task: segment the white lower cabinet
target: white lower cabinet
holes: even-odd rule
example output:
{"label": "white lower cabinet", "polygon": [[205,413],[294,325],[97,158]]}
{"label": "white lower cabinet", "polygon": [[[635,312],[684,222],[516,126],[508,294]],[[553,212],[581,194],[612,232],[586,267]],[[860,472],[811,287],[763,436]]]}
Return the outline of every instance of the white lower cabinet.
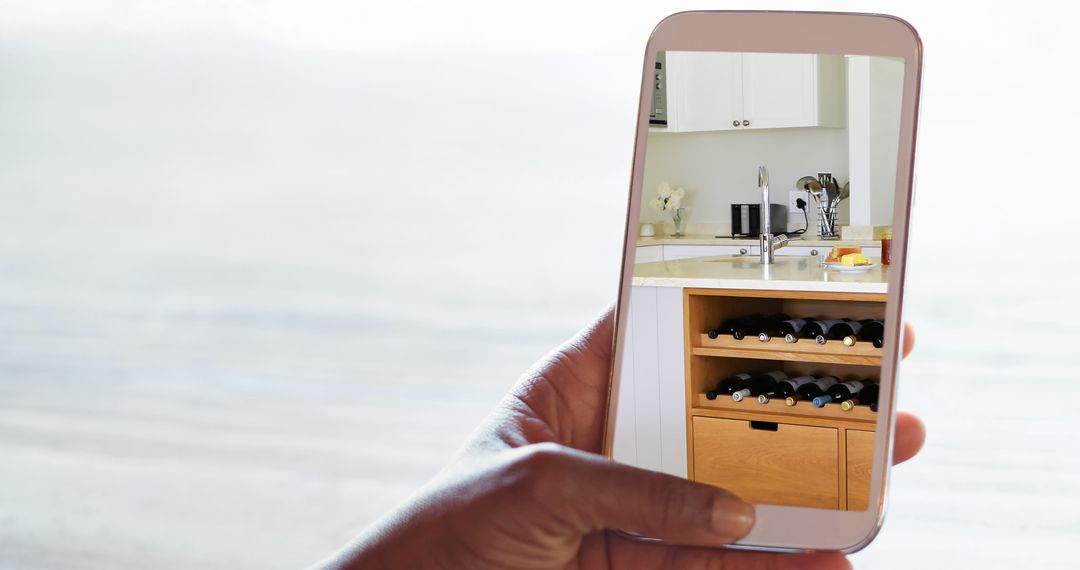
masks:
{"label": "white lower cabinet", "polygon": [[758,251],[758,246],[718,245],[663,245],[663,260],[668,261],[701,257],[707,257],[727,255],[757,255]]}
{"label": "white lower cabinet", "polygon": [[613,456],[616,461],[687,478],[687,450],[683,303],[683,288],[635,286],[631,288],[626,337],[621,348]]}
{"label": "white lower cabinet", "polygon": [[[644,263],[662,261],[670,261],[702,257],[725,256],[725,255],[755,257],[759,256],[759,246],[755,245],[652,245],[636,247],[635,263]],[[831,250],[831,246],[815,246],[789,245],[775,251],[776,256],[793,256],[810,257],[825,256]],[[869,257],[880,257],[880,247],[863,247],[862,252]]]}
{"label": "white lower cabinet", "polygon": [[[789,245],[774,251],[776,256],[806,256],[815,257],[819,256],[823,257],[828,255],[831,250],[831,246],[815,246]],[[880,257],[880,247],[869,247],[863,246],[862,253],[868,257]]]}
{"label": "white lower cabinet", "polygon": [[793,246],[788,245],[774,251],[776,256],[822,256],[827,255],[831,248],[827,247]]}
{"label": "white lower cabinet", "polygon": [[640,246],[636,248],[635,263],[645,263],[659,261],[663,261],[663,246],[659,245],[653,245],[651,246]]}

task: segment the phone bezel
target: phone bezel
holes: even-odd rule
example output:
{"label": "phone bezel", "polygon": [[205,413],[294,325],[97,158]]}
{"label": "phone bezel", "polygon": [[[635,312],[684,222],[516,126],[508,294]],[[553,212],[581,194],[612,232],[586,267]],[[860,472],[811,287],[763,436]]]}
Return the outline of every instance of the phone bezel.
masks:
{"label": "phone bezel", "polygon": [[[889,15],[817,12],[729,11],[695,11],[675,13],[661,21],[651,34],[645,51],[634,145],[632,175],[623,246],[619,294],[615,314],[614,361],[604,440],[604,454],[612,455],[620,366],[626,329],[625,312],[628,308],[640,209],[654,62],[658,51],[701,51],[852,54],[903,58],[905,62],[894,203],[892,259],[887,287],[886,317],[887,331],[882,363],[881,390],[871,477],[870,506],[866,511],[841,511],[756,504],[757,523],[749,535],[728,547],[772,551],[831,550],[854,552],[870,543],[880,528],[886,507],[887,487],[895,419],[895,382],[898,369],[902,331],[902,306],[907,254],[910,209],[912,204],[916,133],[922,65],[922,47],[916,30],[904,20]],[[658,540],[634,535],[645,540]]]}

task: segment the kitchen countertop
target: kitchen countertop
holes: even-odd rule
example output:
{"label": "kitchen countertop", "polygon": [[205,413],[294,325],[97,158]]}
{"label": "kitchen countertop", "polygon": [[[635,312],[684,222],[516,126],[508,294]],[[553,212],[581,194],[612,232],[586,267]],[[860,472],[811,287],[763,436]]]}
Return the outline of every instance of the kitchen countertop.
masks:
{"label": "kitchen countertop", "polygon": [[769,290],[868,293],[886,293],[889,268],[880,265],[880,259],[870,258],[878,265],[863,273],[847,273],[826,269],[816,258],[800,257],[777,257],[774,264],[762,265],[756,256],[716,256],[635,264],[632,285],[639,286],[682,287]]}
{"label": "kitchen countertop", "polygon": [[[716,237],[712,235],[699,234],[701,235],[688,235],[677,238],[669,236],[643,237],[638,237],[636,245],[640,247],[658,245],[749,245],[758,246],[760,241],[756,238],[743,238]],[[828,240],[795,238],[790,240],[788,245],[795,246],[831,247],[839,245],[845,246],[880,247],[880,240]]]}

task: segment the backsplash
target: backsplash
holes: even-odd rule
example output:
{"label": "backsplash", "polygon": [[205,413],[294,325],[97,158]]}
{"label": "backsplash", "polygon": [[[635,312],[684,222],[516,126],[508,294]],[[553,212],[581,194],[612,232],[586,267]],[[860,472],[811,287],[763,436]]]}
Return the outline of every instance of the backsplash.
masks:
{"label": "backsplash", "polygon": [[[757,169],[760,164],[768,166],[771,179],[772,202],[786,205],[789,191],[795,189],[795,183],[800,177],[824,171],[830,172],[843,183],[848,180],[848,134],[846,129],[826,128],[798,128],[696,133],[650,133],[646,158],[642,211],[642,219],[671,223],[664,215],[649,206],[659,184],[664,181],[686,188],[685,215],[688,233],[707,228],[730,232],[730,204],[735,203],[760,203],[761,195],[757,185]],[[804,218],[799,214],[789,217],[789,228],[802,228]],[[816,227],[812,202],[808,205],[811,227]],[[846,204],[842,204],[840,222],[846,222]]]}

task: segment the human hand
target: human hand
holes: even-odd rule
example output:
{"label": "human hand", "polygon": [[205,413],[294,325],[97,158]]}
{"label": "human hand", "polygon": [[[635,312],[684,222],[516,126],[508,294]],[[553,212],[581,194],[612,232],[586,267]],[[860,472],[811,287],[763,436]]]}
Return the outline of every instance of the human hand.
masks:
{"label": "human hand", "polygon": [[[846,568],[850,565],[840,553],[779,554],[711,548],[737,540],[748,533],[754,522],[753,507],[725,490],[676,477],[616,463],[596,454],[601,450],[612,356],[613,319],[610,309],[587,328],[536,364],[496,409],[464,452],[417,496],[367,530],[346,549],[318,568],[526,568],[530,569],[581,568]],[[917,417],[901,412],[897,414],[893,461],[898,464],[917,454],[926,432]],[[669,541],[667,545],[632,539],[610,529],[622,529]],[[915,339],[912,330],[905,326],[904,357],[910,353]]]}

